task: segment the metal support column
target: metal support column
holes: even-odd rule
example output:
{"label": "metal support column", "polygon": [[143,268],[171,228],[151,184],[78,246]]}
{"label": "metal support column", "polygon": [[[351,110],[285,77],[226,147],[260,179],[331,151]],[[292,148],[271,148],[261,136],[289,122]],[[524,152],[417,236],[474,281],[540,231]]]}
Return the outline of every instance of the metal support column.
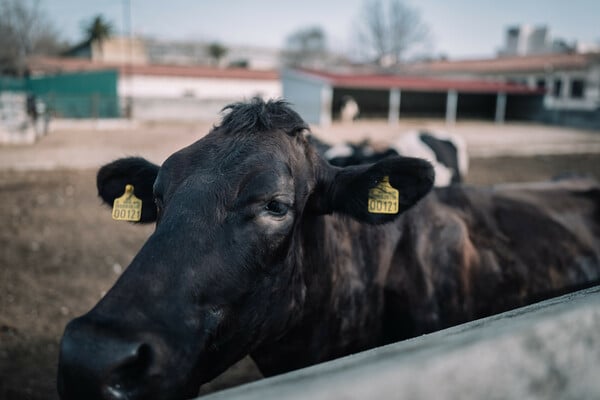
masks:
{"label": "metal support column", "polygon": [[331,86],[325,85],[321,88],[321,105],[320,126],[330,126],[332,122],[332,108],[333,90]]}
{"label": "metal support column", "polygon": [[399,88],[390,89],[389,98],[389,104],[388,121],[390,125],[398,125],[399,121],[400,114],[401,92]]}
{"label": "metal support column", "polygon": [[446,113],[446,124],[453,125],[456,121],[457,110],[458,98],[458,93],[453,90],[449,90],[447,94]]}
{"label": "metal support column", "polygon": [[506,100],[507,102],[506,94],[504,93],[499,93],[498,92],[496,101],[495,122],[498,124],[503,124],[505,120]]}

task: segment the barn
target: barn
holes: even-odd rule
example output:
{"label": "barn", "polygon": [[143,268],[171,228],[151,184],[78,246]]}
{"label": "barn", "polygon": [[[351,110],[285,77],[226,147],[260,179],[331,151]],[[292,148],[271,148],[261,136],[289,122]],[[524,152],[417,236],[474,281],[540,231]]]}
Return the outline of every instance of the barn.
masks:
{"label": "barn", "polygon": [[387,118],[391,124],[398,123],[399,119],[405,117],[445,118],[448,123],[452,123],[458,119],[476,119],[491,120],[501,123],[507,120],[528,120],[542,109],[544,90],[520,84],[496,82],[485,80],[439,78],[385,74],[342,73],[307,69],[285,69],[281,74],[283,95],[309,123],[325,126],[338,119],[344,98],[350,96],[358,103],[361,118]]}

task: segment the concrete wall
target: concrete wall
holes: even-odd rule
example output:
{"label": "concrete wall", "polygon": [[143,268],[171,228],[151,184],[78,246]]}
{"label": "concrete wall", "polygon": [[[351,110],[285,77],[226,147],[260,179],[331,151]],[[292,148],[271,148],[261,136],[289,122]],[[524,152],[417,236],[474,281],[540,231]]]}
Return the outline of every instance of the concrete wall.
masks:
{"label": "concrete wall", "polygon": [[136,98],[181,98],[185,97],[201,99],[238,98],[236,99],[250,98],[257,95],[266,98],[276,98],[281,97],[282,93],[281,83],[277,79],[271,80],[229,79],[182,77],[156,76],[136,75],[132,76],[120,76],[118,84],[118,92],[120,96],[132,96]]}
{"label": "concrete wall", "polygon": [[293,109],[298,112],[303,119],[310,124],[327,124],[327,117],[329,117],[329,123],[331,118],[331,96],[329,99],[329,104],[326,104],[327,96],[324,96],[324,92],[331,91],[330,85],[315,79],[306,77],[301,73],[286,70],[282,72],[281,77],[283,97],[292,104]]}
{"label": "concrete wall", "polygon": [[545,110],[540,113],[536,119],[537,121],[549,124],[595,130],[600,130],[600,107],[593,111],[569,110]]}
{"label": "concrete wall", "polygon": [[[120,76],[118,84],[118,91],[121,98],[126,99],[131,98],[131,116],[138,120],[213,120],[217,117],[221,109],[229,104],[249,99],[255,96],[259,96],[266,99],[279,98],[283,95],[280,80],[219,79],[211,78],[177,77],[135,75],[133,76]],[[123,104],[129,104],[129,101],[122,101]]]}
{"label": "concrete wall", "polygon": [[[43,132],[43,125],[39,131],[32,119],[26,114],[26,94],[21,92],[15,92],[5,91],[0,93],[0,144],[6,143],[13,144],[32,144],[40,137]],[[39,120],[40,124],[43,124],[43,121]]]}
{"label": "concrete wall", "polygon": [[139,121],[215,121],[219,119],[219,113],[226,105],[243,100],[243,98],[204,99],[188,98],[134,98],[131,103],[132,107],[131,111],[133,119]]}
{"label": "concrete wall", "polygon": [[501,314],[402,342],[360,353],[330,362],[216,393],[201,399],[211,400],[332,399],[595,399],[600,397],[600,286],[592,288]]}

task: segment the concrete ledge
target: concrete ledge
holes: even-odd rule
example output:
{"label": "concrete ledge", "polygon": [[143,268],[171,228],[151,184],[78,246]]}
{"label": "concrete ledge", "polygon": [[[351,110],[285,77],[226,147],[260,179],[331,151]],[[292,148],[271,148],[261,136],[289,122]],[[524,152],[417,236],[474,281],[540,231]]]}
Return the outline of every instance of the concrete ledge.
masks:
{"label": "concrete ledge", "polygon": [[203,400],[230,399],[258,400],[281,399],[470,399],[600,399],[600,286],[588,289],[406,341],[371,350],[326,363],[205,396]]}
{"label": "concrete ledge", "polygon": [[51,120],[50,125],[51,131],[100,131],[123,130],[127,130],[136,129],[139,125],[138,121],[121,118],[104,118],[74,119],[56,118]]}

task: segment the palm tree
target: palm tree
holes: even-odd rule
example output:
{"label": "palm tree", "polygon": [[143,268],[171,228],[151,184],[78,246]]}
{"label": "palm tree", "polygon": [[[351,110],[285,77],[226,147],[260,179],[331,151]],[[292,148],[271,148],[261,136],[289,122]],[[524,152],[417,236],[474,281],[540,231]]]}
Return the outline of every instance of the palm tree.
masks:
{"label": "palm tree", "polygon": [[111,36],[113,32],[113,28],[112,24],[104,19],[102,15],[96,15],[91,21],[88,26],[84,27],[84,30],[88,40],[91,41],[102,41],[106,39]]}
{"label": "palm tree", "polygon": [[112,35],[114,30],[112,25],[109,21],[105,20],[102,15],[96,15],[90,22],[87,26],[84,26],[84,31],[88,43],[92,44],[92,43],[97,41],[100,53],[102,52],[103,42]]}

